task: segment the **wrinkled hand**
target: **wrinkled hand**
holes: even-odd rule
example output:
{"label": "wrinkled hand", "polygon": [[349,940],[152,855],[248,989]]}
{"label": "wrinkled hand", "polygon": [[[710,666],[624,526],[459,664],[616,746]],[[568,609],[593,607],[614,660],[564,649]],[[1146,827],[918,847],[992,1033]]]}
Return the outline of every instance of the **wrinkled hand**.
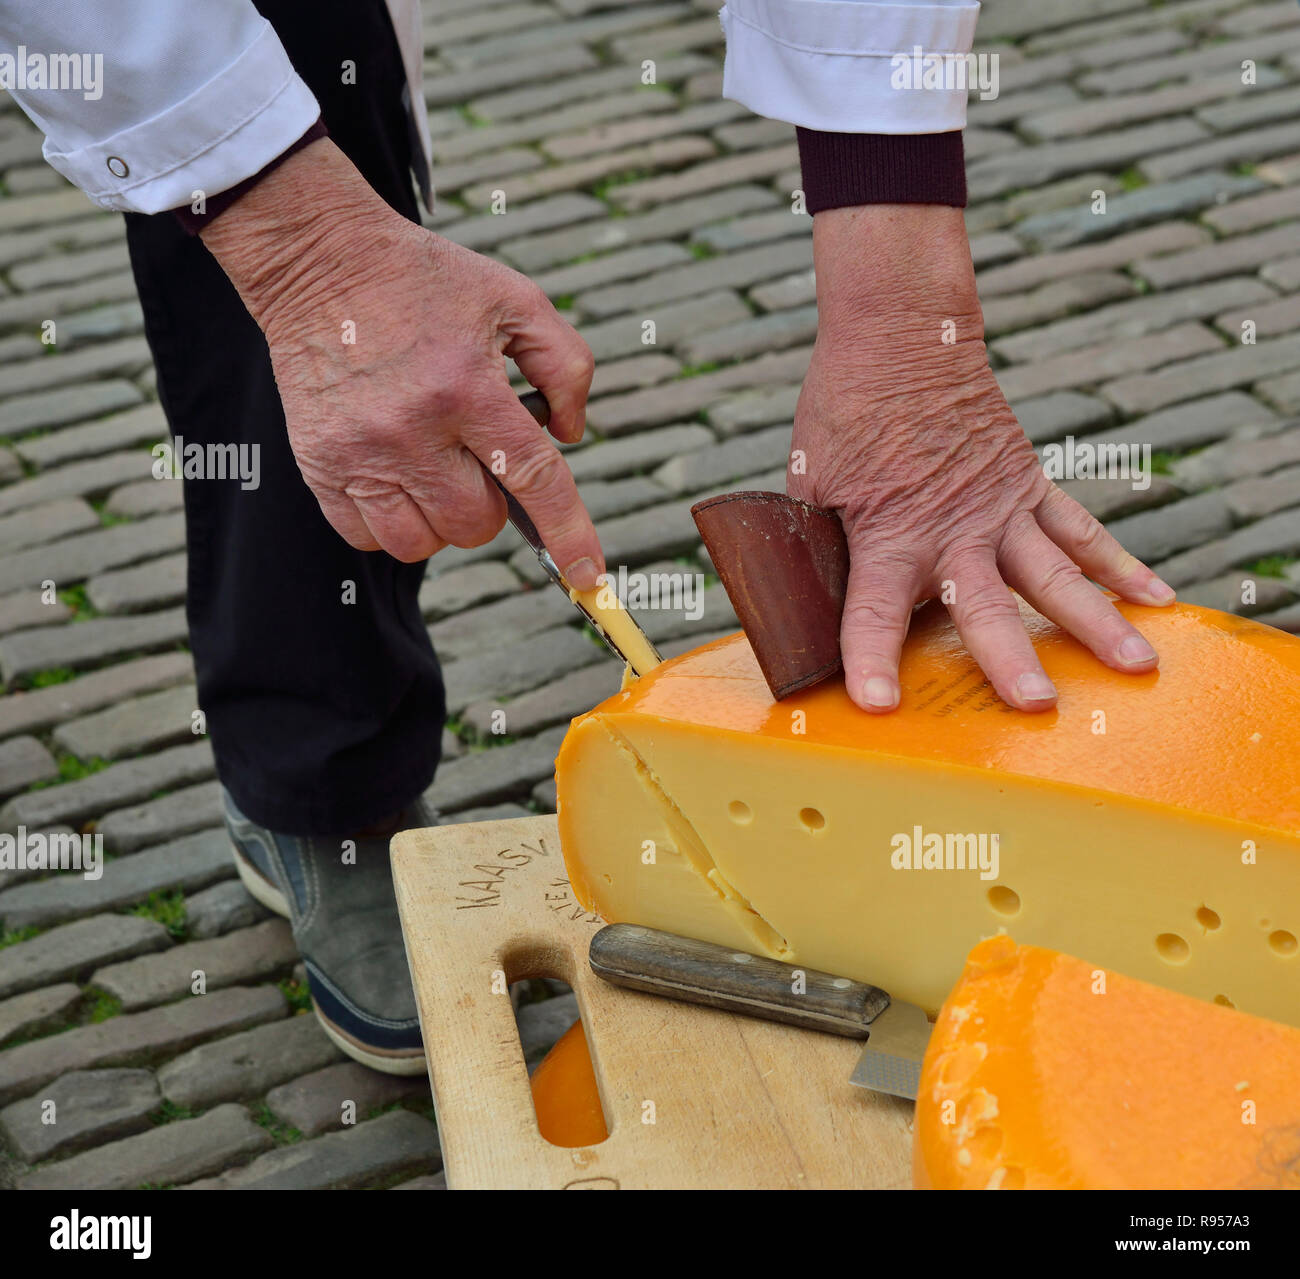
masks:
{"label": "wrinkled hand", "polygon": [[322,139],[289,158],[204,230],[203,236],[267,337],[293,452],[329,523],[355,548],[384,550],[404,562],[425,558],[447,544],[470,548],[492,539],[505,522],[505,502],[480,462],[492,468],[529,513],[559,566],[579,589],[591,588],[604,565],[599,544],[567,464],[509,387],[504,357],[509,356],[551,403],[550,434],[567,443],[581,438],[594,361],[587,345],[526,277],[402,219],[378,197],[331,142]]}
{"label": "wrinkled hand", "polygon": [[818,213],[814,226],[819,312],[818,343],[798,402],[792,447],[804,470],[791,466],[790,495],[839,510],[848,535],[851,568],[840,640],[848,692],[863,709],[886,712],[899,704],[898,664],[913,604],[936,595],[947,604],[966,646],[1003,700],[1022,710],[1049,710],[1057,692],[1039,663],[1008,586],[1087,645],[1100,660],[1119,671],[1146,672],[1157,666],[1158,655],[1088,577],[1129,601],[1157,605],[1171,603],[1174,592],[1116,542],[1087,511],[1048,480],[988,366],[962,211],[938,206],[869,206]]}

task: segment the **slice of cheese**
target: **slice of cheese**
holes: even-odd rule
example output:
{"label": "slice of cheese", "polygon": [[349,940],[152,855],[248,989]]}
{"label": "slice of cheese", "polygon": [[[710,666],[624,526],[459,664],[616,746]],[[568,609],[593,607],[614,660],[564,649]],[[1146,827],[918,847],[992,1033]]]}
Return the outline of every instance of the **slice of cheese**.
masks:
{"label": "slice of cheese", "polygon": [[914,1184],[919,1188],[964,1189],[1248,1188],[1300,1190],[1300,1030],[1203,1003],[1051,951],[1016,944],[1003,935],[977,945],[937,1021],[922,1071],[914,1138]]}
{"label": "slice of cheese", "polygon": [[647,673],[659,664],[662,660],[638,622],[619,600],[616,592],[605,586],[586,591],[569,590],[570,599],[580,605],[622,654],[626,662],[624,681]]}
{"label": "slice of cheese", "polygon": [[[1041,660],[1061,694],[1057,710],[1034,716],[1010,710],[996,698],[939,608],[916,615],[901,668],[902,708],[891,715],[872,716],[852,706],[839,680],[774,703],[743,635],[729,637],[668,661],[572,724],[557,761],[560,831],[568,871],[581,903],[609,920],[635,922],[867,981],[936,1013],[974,943],[1001,930],[1173,989],[1295,1024],[1300,1013],[1300,639],[1231,615],[1189,606],[1155,609],[1120,605],[1162,654],[1160,671],[1134,677],[1110,671],[1060,629],[1025,609]],[[982,835],[987,869],[956,867],[977,857]]]}

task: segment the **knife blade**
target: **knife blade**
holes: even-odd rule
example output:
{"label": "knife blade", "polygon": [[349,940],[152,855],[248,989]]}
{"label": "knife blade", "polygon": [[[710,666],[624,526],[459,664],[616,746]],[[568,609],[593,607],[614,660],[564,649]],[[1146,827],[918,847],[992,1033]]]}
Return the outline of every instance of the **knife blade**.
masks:
{"label": "knife blade", "polygon": [[611,924],[598,931],[590,942],[589,961],[592,972],[611,984],[690,1003],[867,1041],[849,1082],[873,1090],[915,1100],[922,1060],[929,1037],[930,1025],[922,1008],[892,999],[887,992],[870,984],[638,925]]}
{"label": "knife blade", "polygon": [[[612,652],[637,676],[646,674],[663,660],[644,630],[610,587],[580,592],[571,587],[551,555],[530,516],[498,476],[484,464],[484,469],[498,487],[506,503],[508,520],[532,550],[548,579],[562,590],[573,605]],[[535,390],[519,395],[521,403],[543,429],[549,423],[550,407],[542,392]]]}

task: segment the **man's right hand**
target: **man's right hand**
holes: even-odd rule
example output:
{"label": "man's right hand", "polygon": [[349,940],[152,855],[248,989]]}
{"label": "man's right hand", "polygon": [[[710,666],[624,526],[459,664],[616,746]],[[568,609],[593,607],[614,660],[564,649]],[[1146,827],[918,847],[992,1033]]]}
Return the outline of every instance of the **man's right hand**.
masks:
{"label": "man's right hand", "polygon": [[385,551],[404,562],[422,559],[448,544],[471,548],[492,539],[505,522],[505,502],[480,463],[491,468],[527,510],[568,581],[578,589],[592,589],[604,565],[599,543],[567,464],[512,391],[504,368],[507,355],[551,404],[550,432],[565,443],[581,439],[593,366],[591,350],[536,286],[519,273],[410,223],[380,199],[333,143],[323,138],[289,157],[203,230],[201,235],[266,335],[295,458],[328,521],[354,548]]}

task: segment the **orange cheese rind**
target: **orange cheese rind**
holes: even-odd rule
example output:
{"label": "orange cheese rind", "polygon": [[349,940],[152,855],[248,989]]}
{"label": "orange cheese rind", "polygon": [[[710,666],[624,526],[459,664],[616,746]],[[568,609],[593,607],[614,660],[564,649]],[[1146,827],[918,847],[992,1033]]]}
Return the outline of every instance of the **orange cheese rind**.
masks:
{"label": "orange cheese rind", "polygon": [[997,936],[977,945],[937,1019],[921,1075],[914,1139],[914,1184],[919,1188],[958,1189],[1253,1188],[1300,1189],[1300,1030],[1134,980],[1078,959]]}

